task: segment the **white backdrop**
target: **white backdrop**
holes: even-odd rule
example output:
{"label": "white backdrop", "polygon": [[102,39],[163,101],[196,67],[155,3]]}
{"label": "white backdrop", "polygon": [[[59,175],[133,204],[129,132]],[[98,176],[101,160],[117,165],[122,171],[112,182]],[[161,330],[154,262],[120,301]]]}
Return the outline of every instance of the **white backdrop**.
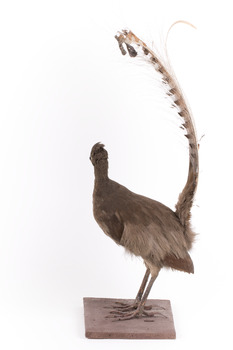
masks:
{"label": "white backdrop", "polygon": [[[111,348],[134,349],[192,349],[215,346],[231,348],[232,343],[232,262],[231,257],[232,235],[231,214],[232,182],[232,132],[231,128],[232,108],[232,22],[230,1],[130,1],[23,1],[2,1],[0,12],[1,47],[0,64],[0,126],[0,338],[1,349],[107,349]],[[94,143],[101,141],[106,145],[110,160],[110,177],[136,192],[159,200],[173,208],[186,179],[188,161],[187,144],[177,125],[176,120],[159,87],[155,82],[153,72],[138,61],[121,56],[114,36],[117,30],[127,27],[163,52],[166,34],[171,24],[180,19],[193,23],[197,30],[180,23],[171,30],[167,43],[169,57],[192,108],[199,137],[205,134],[200,147],[200,180],[193,213],[193,225],[199,234],[194,248],[191,253],[195,266],[195,274],[191,276],[180,272],[162,271],[151,292],[151,298],[171,299],[177,334],[177,341],[93,341],[85,339],[82,300],[84,296],[134,298],[144,273],[144,267],[140,259],[133,259],[103,234],[92,217],[93,168],[89,160],[90,149]]]}

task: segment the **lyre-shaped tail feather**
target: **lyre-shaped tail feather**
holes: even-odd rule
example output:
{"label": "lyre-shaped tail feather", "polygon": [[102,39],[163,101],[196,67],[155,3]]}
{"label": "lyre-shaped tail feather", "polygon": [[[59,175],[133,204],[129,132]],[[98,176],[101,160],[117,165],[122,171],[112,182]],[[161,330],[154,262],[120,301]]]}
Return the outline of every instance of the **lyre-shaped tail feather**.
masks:
{"label": "lyre-shaped tail feather", "polygon": [[189,144],[189,169],[188,178],[183,190],[179,196],[176,206],[176,213],[185,229],[185,233],[187,238],[187,242],[190,248],[194,237],[194,235],[190,227],[190,213],[195,193],[197,186],[199,169],[198,160],[198,147],[196,134],[194,125],[191,114],[178,83],[173,73],[171,73],[169,67],[166,67],[151,49],[131,31],[123,30],[114,37],[118,40],[119,47],[123,55],[124,55],[128,52],[131,57],[135,57],[141,52],[141,57],[145,59],[146,62],[149,62],[162,77],[162,79],[166,86],[166,94],[172,97],[173,103],[177,108],[177,112],[183,121],[181,126],[185,131],[185,136],[187,137]]}

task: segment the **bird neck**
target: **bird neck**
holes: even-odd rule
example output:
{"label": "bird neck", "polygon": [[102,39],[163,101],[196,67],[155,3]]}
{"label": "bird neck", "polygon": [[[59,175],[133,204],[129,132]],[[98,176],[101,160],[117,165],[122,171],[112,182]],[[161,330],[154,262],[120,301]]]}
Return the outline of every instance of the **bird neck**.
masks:
{"label": "bird neck", "polygon": [[104,160],[101,160],[96,164],[94,168],[95,176],[95,181],[98,182],[102,182],[108,179],[108,161],[106,159],[102,159]]}

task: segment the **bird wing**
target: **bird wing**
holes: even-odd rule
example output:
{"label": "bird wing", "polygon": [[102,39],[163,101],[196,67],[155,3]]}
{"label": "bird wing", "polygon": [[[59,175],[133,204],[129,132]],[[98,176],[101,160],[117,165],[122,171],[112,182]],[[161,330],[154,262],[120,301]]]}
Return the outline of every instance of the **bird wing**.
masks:
{"label": "bird wing", "polygon": [[159,202],[143,196],[134,193],[123,187],[118,193],[117,199],[114,203],[118,203],[116,210],[116,215],[119,221],[120,222],[124,223],[120,244],[124,246],[126,250],[137,256],[141,256],[145,259],[153,261],[154,264],[161,263],[166,255],[169,254],[176,256],[178,258],[182,258],[186,255],[187,246],[184,234],[184,230],[177,216],[171,209]]}

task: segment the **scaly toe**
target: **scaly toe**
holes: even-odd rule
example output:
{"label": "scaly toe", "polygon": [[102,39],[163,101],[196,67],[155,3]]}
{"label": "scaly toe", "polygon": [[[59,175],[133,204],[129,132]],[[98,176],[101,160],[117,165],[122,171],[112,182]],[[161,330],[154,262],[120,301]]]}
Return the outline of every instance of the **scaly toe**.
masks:
{"label": "scaly toe", "polygon": [[124,316],[116,318],[117,319],[113,321],[124,321],[136,318],[140,317],[139,316],[138,312],[132,312],[134,313],[124,314]]}
{"label": "scaly toe", "polygon": [[144,315],[147,317],[157,317],[168,318],[166,316],[158,312],[151,312],[149,313],[144,310],[143,312],[143,316]]}

